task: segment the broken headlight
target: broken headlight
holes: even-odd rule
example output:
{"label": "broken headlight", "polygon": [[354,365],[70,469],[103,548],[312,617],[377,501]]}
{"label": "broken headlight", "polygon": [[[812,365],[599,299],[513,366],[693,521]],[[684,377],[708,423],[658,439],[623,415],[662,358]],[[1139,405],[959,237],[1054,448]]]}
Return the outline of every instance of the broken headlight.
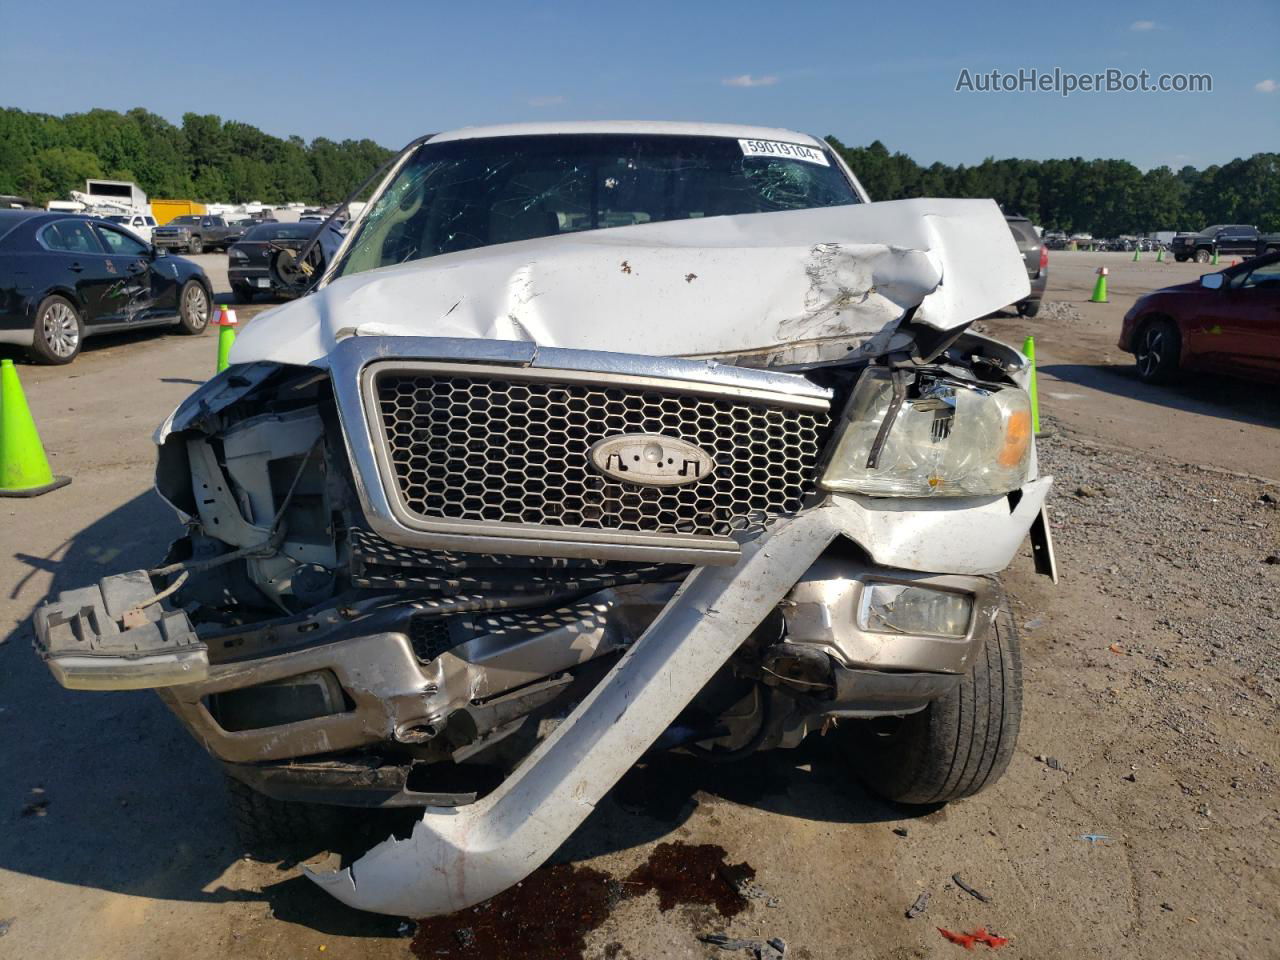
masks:
{"label": "broken headlight", "polygon": [[886,583],[872,583],[863,590],[859,610],[859,627],[872,632],[938,636],[958,639],[966,636],[968,632],[973,602],[969,595],[909,585]]}
{"label": "broken headlight", "polygon": [[877,367],[866,370],[858,382],[844,416],[836,446],[826,466],[820,484],[826,490],[884,496],[968,496],[1002,494],[1023,486],[1029,474],[1032,433],[1029,396],[1015,386],[975,385],[940,375]]}

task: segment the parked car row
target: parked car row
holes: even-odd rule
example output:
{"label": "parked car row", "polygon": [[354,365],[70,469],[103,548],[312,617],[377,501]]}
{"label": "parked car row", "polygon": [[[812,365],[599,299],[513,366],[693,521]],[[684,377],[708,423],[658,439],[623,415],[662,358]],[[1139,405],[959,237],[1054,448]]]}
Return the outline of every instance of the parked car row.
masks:
{"label": "parked car row", "polygon": [[165,247],[146,243],[121,224],[102,219],[59,212],[0,210],[0,342],[27,347],[36,362],[65,365],[76,358],[86,337],[107,332],[151,326],[176,325],[191,335],[203,332],[211,317],[213,290],[206,274],[196,263],[167,253]]}

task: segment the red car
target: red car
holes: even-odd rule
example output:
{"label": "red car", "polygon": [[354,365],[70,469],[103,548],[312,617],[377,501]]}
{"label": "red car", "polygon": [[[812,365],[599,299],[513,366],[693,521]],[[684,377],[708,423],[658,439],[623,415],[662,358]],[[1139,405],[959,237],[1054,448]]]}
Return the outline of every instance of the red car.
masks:
{"label": "red car", "polygon": [[1168,382],[1185,369],[1280,382],[1280,253],[1271,253],[1216,273],[1206,274],[1197,281],[1160,289],[1140,297],[1125,316],[1118,347],[1135,355],[1137,373],[1142,381],[1154,383]]}

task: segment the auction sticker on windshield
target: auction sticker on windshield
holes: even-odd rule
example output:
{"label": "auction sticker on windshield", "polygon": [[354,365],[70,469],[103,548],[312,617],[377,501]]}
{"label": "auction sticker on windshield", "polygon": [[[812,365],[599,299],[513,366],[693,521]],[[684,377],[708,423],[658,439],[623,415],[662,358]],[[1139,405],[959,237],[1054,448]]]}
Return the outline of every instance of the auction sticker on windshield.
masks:
{"label": "auction sticker on windshield", "polygon": [[780,157],[800,160],[806,162],[829,166],[829,162],[823,151],[817,148],[788,142],[746,139],[740,139],[739,143],[744,156],[759,156]]}

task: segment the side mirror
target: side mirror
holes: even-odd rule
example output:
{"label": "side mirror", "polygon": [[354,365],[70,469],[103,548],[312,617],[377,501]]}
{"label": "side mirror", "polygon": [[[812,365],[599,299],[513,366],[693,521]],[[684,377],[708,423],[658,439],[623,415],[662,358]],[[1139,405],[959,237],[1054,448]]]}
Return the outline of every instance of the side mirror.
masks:
{"label": "side mirror", "polygon": [[1213,273],[1211,274],[1203,275],[1200,279],[1201,286],[1206,289],[1219,289],[1223,287],[1226,279],[1222,273]]}

